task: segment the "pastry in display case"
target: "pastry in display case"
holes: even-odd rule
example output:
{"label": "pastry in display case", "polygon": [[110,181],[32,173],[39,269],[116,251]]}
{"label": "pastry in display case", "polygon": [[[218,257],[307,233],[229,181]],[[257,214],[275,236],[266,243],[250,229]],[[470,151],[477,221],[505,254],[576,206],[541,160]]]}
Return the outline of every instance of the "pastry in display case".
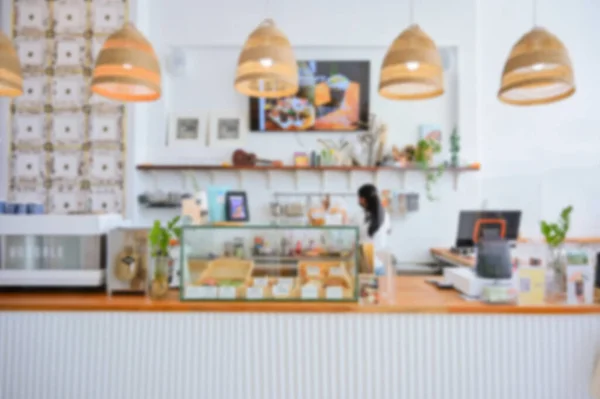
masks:
{"label": "pastry in display case", "polygon": [[358,251],[358,231],[356,227],[344,226],[255,226],[251,225],[225,226],[205,225],[201,226],[184,226],[182,236],[182,280],[180,293],[182,300],[293,301],[357,301]]}

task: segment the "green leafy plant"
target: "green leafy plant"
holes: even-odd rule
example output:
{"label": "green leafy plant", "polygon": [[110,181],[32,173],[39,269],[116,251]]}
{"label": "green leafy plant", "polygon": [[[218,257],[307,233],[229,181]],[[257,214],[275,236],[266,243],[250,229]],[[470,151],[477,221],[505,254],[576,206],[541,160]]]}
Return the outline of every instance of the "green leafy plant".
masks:
{"label": "green leafy plant", "polygon": [[451,162],[450,163],[453,168],[458,168],[459,166],[460,139],[460,137],[458,134],[457,128],[455,127],[450,137]]}
{"label": "green leafy plant", "polygon": [[426,194],[429,201],[433,201],[436,199],[432,193],[432,187],[441,177],[445,169],[444,164],[434,168],[431,168],[430,163],[433,155],[441,152],[441,144],[437,141],[433,139],[420,139],[417,144],[414,155],[414,162],[426,172]]}
{"label": "green leafy plant", "polygon": [[561,245],[564,241],[568,232],[570,225],[570,217],[573,210],[573,206],[568,206],[561,211],[559,219],[557,223],[551,223],[544,221],[540,221],[540,226],[541,232],[545,238],[547,243],[551,247],[557,247]]}
{"label": "green leafy plant", "polygon": [[159,220],[156,219],[148,236],[150,243],[152,257],[168,256],[168,251],[171,238],[181,239],[182,228],[177,226],[181,216],[176,216],[163,227]]}

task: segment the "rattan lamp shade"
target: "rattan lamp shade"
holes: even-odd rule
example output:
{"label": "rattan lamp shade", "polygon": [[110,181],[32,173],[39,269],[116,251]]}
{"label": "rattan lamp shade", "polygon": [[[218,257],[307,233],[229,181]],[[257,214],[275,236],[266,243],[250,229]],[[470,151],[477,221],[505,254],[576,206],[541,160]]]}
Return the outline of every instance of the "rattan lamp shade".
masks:
{"label": "rattan lamp shade", "polygon": [[433,98],[444,94],[443,68],[441,57],[435,44],[431,38],[416,25],[411,25],[394,40],[385,57],[381,68],[379,88],[379,94],[385,98],[399,100],[412,100]]}
{"label": "rattan lamp shade", "polygon": [[286,36],[277,28],[272,20],[267,19],[256,28],[249,36],[245,43],[238,60],[236,75],[234,86],[236,90],[245,95],[252,97],[277,98],[295,95],[298,90],[298,66],[290,43]]}
{"label": "rattan lamp shade", "polygon": [[20,63],[17,53],[11,41],[4,33],[0,32],[0,96],[15,97],[20,96],[23,92],[22,87],[23,81]]}
{"label": "rattan lamp shade", "polygon": [[159,62],[152,46],[145,38],[132,24],[128,23],[123,28],[109,36],[105,42],[99,54],[93,74],[91,86],[92,91],[100,95],[114,100],[126,102],[140,102],[157,100],[161,95],[161,75]]}
{"label": "rattan lamp shade", "polygon": [[552,103],[569,97],[575,92],[574,77],[572,66],[568,53],[562,42],[555,36],[543,28],[535,28],[522,37],[513,47],[503,70],[501,85],[498,95],[499,100],[506,103],[516,105],[531,105]]}

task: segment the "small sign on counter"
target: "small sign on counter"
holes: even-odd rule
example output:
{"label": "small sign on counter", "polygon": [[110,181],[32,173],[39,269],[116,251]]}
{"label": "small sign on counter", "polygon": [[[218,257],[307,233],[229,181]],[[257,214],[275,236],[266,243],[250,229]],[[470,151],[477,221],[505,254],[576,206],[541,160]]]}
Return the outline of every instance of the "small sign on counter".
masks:
{"label": "small sign on counter", "polygon": [[236,299],[237,295],[237,288],[233,286],[222,286],[218,288],[218,298],[221,299]]}
{"label": "small sign on counter", "polygon": [[318,299],[319,297],[319,291],[317,286],[311,284],[307,284],[302,287],[301,291],[301,295],[302,299]]}
{"label": "small sign on counter", "polygon": [[280,284],[276,284],[278,285],[273,286],[272,291],[273,297],[289,297],[292,285]]}
{"label": "small sign on counter", "polygon": [[254,300],[259,299],[263,299],[264,297],[263,292],[263,288],[261,287],[248,287],[246,290],[246,298]]}
{"label": "small sign on counter", "polygon": [[341,287],[337,287],[333,286],[335,287],[327,287],[326,290],[326,297],[327,299],[338,300],[343,299],[343,288]]}
{"label": "small sign on counter", "polygon": [[186,297],[190,299],[216,299],[218,296],[218,287],[214,286],[186,286]]}

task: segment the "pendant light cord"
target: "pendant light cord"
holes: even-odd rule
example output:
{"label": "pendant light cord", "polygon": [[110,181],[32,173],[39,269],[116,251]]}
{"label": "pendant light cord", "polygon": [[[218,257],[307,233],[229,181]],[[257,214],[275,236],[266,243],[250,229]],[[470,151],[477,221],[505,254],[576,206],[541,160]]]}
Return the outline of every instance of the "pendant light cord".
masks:
{"label": "pendant light cord", "polygon": [[272,17],[269,13],[271,7],[270,6],[270,0],[265,0],[265,11],[264,9],[265,18],[270,18]]}
{"label": "pendant light cord", "polygon": [[537,25],[537,0],[532,0],[532,19],[533,27],[536,27]]}
{"label": "pendant light cord", "polygon": [[414,0],[409,0],[409,26],[414,24]]}

